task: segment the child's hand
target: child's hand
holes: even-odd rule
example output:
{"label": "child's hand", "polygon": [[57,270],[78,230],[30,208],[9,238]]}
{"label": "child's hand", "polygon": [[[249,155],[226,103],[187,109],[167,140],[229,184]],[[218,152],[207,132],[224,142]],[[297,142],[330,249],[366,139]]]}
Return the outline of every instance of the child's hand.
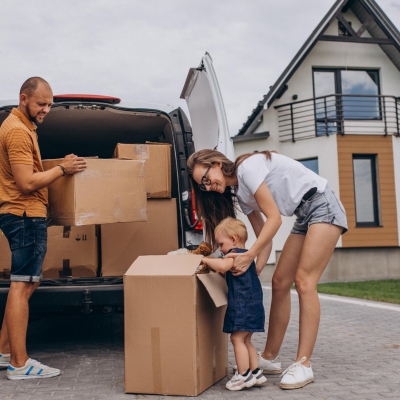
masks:
{"label": "child's hand", "polygon": [[231,271],[234,276],[238,276],[241,275],[246,272],[249,267],[254,259],[253,255],[248,251],[245,253],[240,253],[232,254],[230,253],[226,255],[226,258],[232,258],[234,259],[234,263],[232,269],[231,267]]}

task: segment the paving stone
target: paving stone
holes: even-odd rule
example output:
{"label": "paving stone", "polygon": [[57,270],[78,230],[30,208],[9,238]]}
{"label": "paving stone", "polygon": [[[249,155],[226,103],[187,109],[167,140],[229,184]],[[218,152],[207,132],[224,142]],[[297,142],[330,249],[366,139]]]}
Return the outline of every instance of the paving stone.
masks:
{"label": "paving stone", "polygon": [[[340,303],[321,298],[322,312],[320,330],[312,360],[316,382],[301,389],[284,391],[279,388],[280,376],[267,376],[268,380],[263,386],[232,393],[224,388],[232,373],[232,368],[235,363],[232,348],[229,344],[229,376],[198,396],[199,399],[269,399],[274,400],[329,399],[369,399],[400,398],[400,335],[399,312],[362,306],[357,304]],[[124,394],[123,314],[116,313],[112,315],[62,315],[51,316],[29,323],[28,348],[30,356],[45,364],[62,369],[62,376],[39,380],[11,381],[6,379],[6,369],[0,369],[0,399],[14,400],[67,399],[92,400],[147,399],[181,400],[185,397]],[[297,351],[298,329],[298,302],[296,296],[292,296],[292,316],[280,355],[284,369],[294,362]],[[259,333],[253,335],[253,343],[260,352],[265,344],[265,334]],[[269,309],[271,290],[265,290],[265,309]],[[373,369],[368,369],[371,363],[373,359]]]}

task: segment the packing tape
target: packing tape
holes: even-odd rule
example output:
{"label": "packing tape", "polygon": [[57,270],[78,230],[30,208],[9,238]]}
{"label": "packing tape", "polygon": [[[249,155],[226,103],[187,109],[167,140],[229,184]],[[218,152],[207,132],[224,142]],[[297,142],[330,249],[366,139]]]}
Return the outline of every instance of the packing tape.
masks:
{"label": "packing tape", "polygon": [[61,271],[59,271],[59,276],[60,278],[72,276],[72,271],[70,267],[70,260],[68,259],[63,259],[63,267]]}
{"label": "packing tape", "polygon": [[145,175],[146,170],[145,167],[146,163],[145,160],[141,160],[141,166],[139,174],[139,177],[143,178],[144,180],[145,178],[146,173]]}
{"label": "packing tape", "polygon": [[162,394],[162,379],[161,360],[161,356],[160,333],[160,328],[156,327],[151,327],[151,337],[152,359],[152,367],[153,377],[154,393],[158,394]]}
{"label": "packing tape", "polygon": [[138,160],[144,160],[149,159],[149,146],[145,144],[140,144],[135,146],[135,150],[136,156]]}
{"label": "packing tape", "polygon": [[114,211],[115,209],[114,216],[114,221],[120,221],[121,217],[121,212],[120,197],[121,196],[117,195],[115,196],[114,197]]}
{"label": "packing tape", "polygon": [[139,211],[140,219],[146,221],[147,221],[147,208],[146,206],[141,208],[137,211]]}
{"label": "packing tape", "polygon": [[214,345],[213,348],[213,382],[216,382],[216,378],[217,362],[217,352],[216,345]]}
{"label": "packing tape", "polygon": [[71,227],[72,226],[64,226],[63,229],[63,238],[68,238],[70,237]]}
{"label": "packing tape", "polygon": [[80,226],[85,225],[88,219],[95,219],[99,218],[99,213],[94,212],[90,212],[88,213],[80,213],[76,215],[76,226]]}

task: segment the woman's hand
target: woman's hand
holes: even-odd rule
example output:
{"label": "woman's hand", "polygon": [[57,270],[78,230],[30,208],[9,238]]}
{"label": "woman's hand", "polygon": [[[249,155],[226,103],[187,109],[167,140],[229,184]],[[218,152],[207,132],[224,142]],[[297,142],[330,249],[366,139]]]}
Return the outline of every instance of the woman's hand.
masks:
{"label": "woman's hand", "polygon": [[241,253],[230,253],[226,255],[226,258],[232,258],[234,259],[234,263],[232,268],[231,269],[232,275],[237,276],[244,274],[250,266],[255,257],[248,251],[249,252]]}

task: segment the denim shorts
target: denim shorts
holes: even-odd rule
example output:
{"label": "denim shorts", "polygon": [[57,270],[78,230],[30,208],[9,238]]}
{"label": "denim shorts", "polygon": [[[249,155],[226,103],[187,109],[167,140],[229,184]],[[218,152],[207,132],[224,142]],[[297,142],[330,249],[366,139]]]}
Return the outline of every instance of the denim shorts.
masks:
{"label": "denim shorts", "polygon": [[318,223],[329,223],[343,228],[342,234],[348,231],[348,227],[346,213],[343,205],[331,188],[327,186],[323,193],[315,193],[311,198],[304,202],[300,208],[295,213],[297,218],[291,231],[292,234],[301,234],[306,235],[307,232],[310,225]]}
{"label": "denim shorts", "polygon": [[41,271],[43,262],[47,249],[47,229],[46,218],[40,217],[22,217],[11,214],[0,214],[0,228],[8,240],[12,255],[10,277],[11,281],[32,282],[39,282],[42,277]]}

